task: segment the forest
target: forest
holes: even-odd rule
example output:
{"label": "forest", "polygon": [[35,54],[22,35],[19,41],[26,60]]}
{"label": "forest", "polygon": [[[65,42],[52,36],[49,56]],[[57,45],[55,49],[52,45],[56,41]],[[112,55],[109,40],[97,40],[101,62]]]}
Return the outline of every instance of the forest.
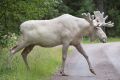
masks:
{"label": "forest", "polygon": [[89,12],[91,13],[96,10],[98,10],[102,12],[104,12],[110,17],[106,20],[110,20],[114,22],[115,26],[112,28],[104,28],[104,30],[109,37],[120,37],[120,9],[119,11],[120,5],[120,0],[115,0],[117,1],[111,0],[0,0],[0,35],[0,45],[2,46],[6,46],[10,43],[7,43],[13,41],[13,40],[9,39],[14,36],[14,37],[13,39],[17,39],[15,37],[19,36],[20,32],[19,27],[22,22],[29,20],[35,20],[50,19],[61,15],[62,14],[68,13],[78,17],[81,17],[81,13],[85,12]]}

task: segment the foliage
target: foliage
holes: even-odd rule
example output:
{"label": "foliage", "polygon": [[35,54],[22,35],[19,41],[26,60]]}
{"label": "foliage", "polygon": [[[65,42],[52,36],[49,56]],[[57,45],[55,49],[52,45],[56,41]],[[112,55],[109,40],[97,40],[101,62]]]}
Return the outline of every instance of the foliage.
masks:
{"label": "foliage", "polygon": [[2,44],[1,48],[2,47],[6,47],[13,46],[13,44],[15,44],[18,37],[17,36],[15,33],[9,33],[6,35],[1,36],[2,39],[0,39],[0,44]]}
{"label": "foliage", "polygon": [[81,7],[80,8],[76,13],[76,15],[80,16],[81,14],[85,12],[90,12],[91,14],[94,10],[94,4],[92,4],[92,0],[83,0],[81,3]]}
{"label": "foliage", "polygon": [[[109,19],[114,22],[115,26],[112,28],[107,28],[107,34],[112,37],[120,37],[120,9],[119,11],[120,7],[120,0],[113,1],[115,0],[108,0],[110,1],[106,1],[105,5],[106,3],[106,10],[110,17]],[[112,3],[112,4],[111,5],[111,3]]]}

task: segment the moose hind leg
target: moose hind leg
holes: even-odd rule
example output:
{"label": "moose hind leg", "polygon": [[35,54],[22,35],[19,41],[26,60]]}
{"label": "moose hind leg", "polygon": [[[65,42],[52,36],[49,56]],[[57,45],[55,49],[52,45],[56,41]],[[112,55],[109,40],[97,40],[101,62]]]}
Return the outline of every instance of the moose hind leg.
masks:
{"label": "moose hind leg", "polygon": [[22,52],[21,54],[25,64],[28,70],[30,70],[27,60],[27,56],[31,51],[33,49],[34,45],[32,45],[25,47],[25,48]]}
{"label": "moose hind leg", "polygon": [[12,59],[15,53],[19,51],[25,47],[29,45],[24,42],[21,43],[21,44],[14,46],[11,50],[10,48],[10,53],[8,57],[8,67],[9,67],[12,61]]}
{"label": "moose hind leg", "polygon": [[84,56],[87,61],[87,64],[88,62],[90,72],[96,75],[96,74],[93,69],[91,65],[90,61],[86,53],[83,49],[81,45],[82,44],[77,44],[79,45],[75,45],[75,48]]}

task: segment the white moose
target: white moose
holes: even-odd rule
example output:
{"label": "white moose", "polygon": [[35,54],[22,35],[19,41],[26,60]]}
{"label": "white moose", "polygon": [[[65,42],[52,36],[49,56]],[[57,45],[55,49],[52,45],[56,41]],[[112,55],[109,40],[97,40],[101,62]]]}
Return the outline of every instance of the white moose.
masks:
{"label": "white moose", "polygon": [[64,46],[62,48],[62,60],[63,60],[60,73],[64,76],[66,75],[64,72],[65,61],[67,56],[68,47],[71,45],[73,46],[84,56],[88,63],[90,71],[94,74],[96,74],[95,73],[92,67],[88,57],[82,47],[80,43],[80,41],[82,37],[82,35],[91,33],[92,31],[92,34],[96,34],[100,40],[100,41],[105,42],[107,41],[107,37],[106,35],[101,28],[102,26],[111,27],[114,25],[114,24],[110,22],[106,23],[105,24],[105,19],[106,21],[107,17],[104,18],[104,13],[100,13],[100,11],[96,11],[95,10],[94,15],[91,16],[90,13],[86,14],[87,13],[83,13],[83,14],[85,18],[86,19],[82,18],[74,17],[74,16],[67,14],[65,14],[56,18],[48,20],[31,20],[24,22],[20,25],[20,29],[22,33],[23,38],[21,42],[20,42],[10,50],[10,58],[9,56],[10,60],[14,54],[24,48],[23,52],[21,54],[26,65],[29,70],[29,67],[27,61],[27,56],[36,44],[37,45],[44,47],[52,47],[60,45]]}

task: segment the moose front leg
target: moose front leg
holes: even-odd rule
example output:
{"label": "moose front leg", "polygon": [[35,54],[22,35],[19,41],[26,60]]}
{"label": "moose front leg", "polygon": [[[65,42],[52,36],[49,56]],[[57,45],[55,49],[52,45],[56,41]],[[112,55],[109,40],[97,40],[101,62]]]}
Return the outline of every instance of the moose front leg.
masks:
{"label": "moose front leg", "polygon": [[69,44],[63,44],[62,51],[62,62],[61,71],[60,72],[62,76],[67,76],[64,72],[65,63],[67,55],[67,51],[68,51]]}
{"label": "moose front leg", "polygon": [[90,62],[89,58],[86,53],[83,49],[81,45],[82,44],[77,44],[79,45],[74,45],[77,50],[84,56],[87,61],[87,64],[88,62],[90,72],[96,75],[96,74],[93,69]]}

